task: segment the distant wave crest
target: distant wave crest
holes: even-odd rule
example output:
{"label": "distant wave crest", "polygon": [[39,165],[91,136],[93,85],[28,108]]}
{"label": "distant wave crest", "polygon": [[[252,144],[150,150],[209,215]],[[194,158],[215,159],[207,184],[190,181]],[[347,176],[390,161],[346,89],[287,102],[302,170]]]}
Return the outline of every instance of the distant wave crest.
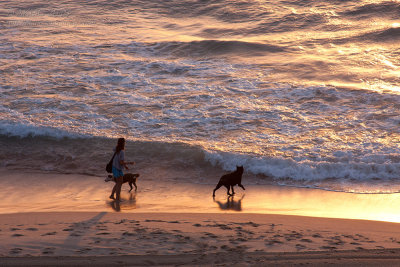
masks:
{"label": "distant wave crest", "polygon": [[389,16],[398,17],[400,13],[400,4],[395,2],[389,1],[390,2],[377,3],[373,3],[360,6],[357,7],[353,9],[342,12],[340,13],[346,17],[358,19],[360,18],[371,19],[371,15],[373,17],[387,17]]}
{"label": "distant wave crest", "polygon": [[364,41],[383,42],[396,42],[400,40],[400,28],[390,28],[379,31],[371,32],[360,36],[357,38]]}
{"label": "distant wave crest", "polygon": [[124,46],[128,51],[135,52],[139,51],[141,49],[144,51],[150,51],[153,53],[167,56],[169,55],[181,57],[202,57],[224,55],[249,55],[254,56],[261,55],[265,55],[265,53],[275,53],[287,51],[287,48],[280,46],[261,43],[254,42],[232,41],[205,40],[203,41],[179,42],[172,42],[150,43],[148,44],[135,42]]}

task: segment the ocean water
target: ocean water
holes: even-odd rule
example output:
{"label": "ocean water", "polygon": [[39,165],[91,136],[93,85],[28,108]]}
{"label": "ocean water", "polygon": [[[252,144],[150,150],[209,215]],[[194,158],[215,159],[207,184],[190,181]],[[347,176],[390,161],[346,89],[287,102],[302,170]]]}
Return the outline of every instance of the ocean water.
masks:
{"label": "ocean water", "polygon": [[400,193],[400,56],[400,1],[194,1],[60,1],[54,2],[39,1],[1,1],[0,10],[0,167],[13,170],[103,175],[117,137],[127,138],[127,157],[137,163],[135,169],[149,179],[154,172],[166,174],[161,179],[195,183],[214,184],[221,175],[241,164],[245,167],[244,184],[267,184],[317,188],[354,193]]}

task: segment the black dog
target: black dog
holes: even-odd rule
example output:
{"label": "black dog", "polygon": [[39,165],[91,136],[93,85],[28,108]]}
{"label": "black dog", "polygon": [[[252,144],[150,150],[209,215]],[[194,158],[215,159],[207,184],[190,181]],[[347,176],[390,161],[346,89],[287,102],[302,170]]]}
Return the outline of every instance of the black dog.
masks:
{"label": "black dog", "polygon": [[[244,190],[245,190],[244,186],[241,184],[242,176],[244,170],[243,166],[237,166],[237,170],[233,172],[222,176],[219,181],[216,187],[213,191],[213,197],[215,197],[215,191],[218,190],[221,186],[225,186],[228,189],[227,193],[230,197],[231,196],[236,193],[234,191],[234,186],[237,185],[243,189]],[[232,188],[232,194],[230,194],[230,188]]]}
{"label": "black dog", "polygon": [[[136,186],[135,187],[135,192],[137,189],[136,180],[140,175],[138,173],[134,174],[130,173],[125,173],[123,177],[123,183],[124,183],[128,182],[130,187],[129,193],[133,189],[132,185]],[[114,177],[112,175],[108,175],[108,176],[105,180],[105,182],[113,181],[116,182]]]}

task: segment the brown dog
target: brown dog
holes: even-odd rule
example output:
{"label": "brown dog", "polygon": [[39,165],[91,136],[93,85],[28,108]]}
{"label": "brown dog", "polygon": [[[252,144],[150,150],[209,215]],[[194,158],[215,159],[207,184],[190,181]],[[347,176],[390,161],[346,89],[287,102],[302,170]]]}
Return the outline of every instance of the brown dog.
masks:
{"label": "brown dog", "polygon": [[[133,189],[132,185],[136,186],[135,187],[135,192],[137,189],[136,180],[140,175],[138,173],[134,174],[130,173],[125,173],[123,177],[123,183],[129,182],[128,183],[130,187],[129,193]],[[105,182],[113,181],[116,182],[114,177],[112,175],[108,175],[105,180]]]}
{"label": "brown dog", "polygon": [[[213,197],[215,197],[215,191],[219,189],[222,185],[226,187],[228,191],[227,192],[228,195],[231,196],[235,194],[233,186],[237,185],[243,189],[244,190],[245,190],[244,186],[241,184],[242,176],[244,170],[243,166],[237,166],[237,170],[233,172],[228,174],[223,175],[220,179],[216,187],[213,191]],[[230,188],[232,188],[232,195],[230,192]]]}

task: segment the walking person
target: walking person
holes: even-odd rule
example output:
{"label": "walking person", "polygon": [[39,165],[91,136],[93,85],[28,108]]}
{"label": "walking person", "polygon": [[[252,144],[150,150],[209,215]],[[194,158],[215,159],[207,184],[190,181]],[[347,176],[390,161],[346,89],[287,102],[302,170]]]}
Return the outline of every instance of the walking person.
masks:
{"label": "walking person", "polygon": [[[112,172],[115,179],[116,183],[113,188],[111,193],[110,198],[115,200],[121,202],[120,195],[122,185],[123,181],[123,170],[124,168],[128,170],[129,170],[128,165],[129,164],[134,164],[134,162],[129,162],[125,161],[125,139],[123,138],[119,138],[118,141],[116,148],[114,149],[115,155],[113,159],[112,168]],[[113,197],[116,192],[116,198]]]}

